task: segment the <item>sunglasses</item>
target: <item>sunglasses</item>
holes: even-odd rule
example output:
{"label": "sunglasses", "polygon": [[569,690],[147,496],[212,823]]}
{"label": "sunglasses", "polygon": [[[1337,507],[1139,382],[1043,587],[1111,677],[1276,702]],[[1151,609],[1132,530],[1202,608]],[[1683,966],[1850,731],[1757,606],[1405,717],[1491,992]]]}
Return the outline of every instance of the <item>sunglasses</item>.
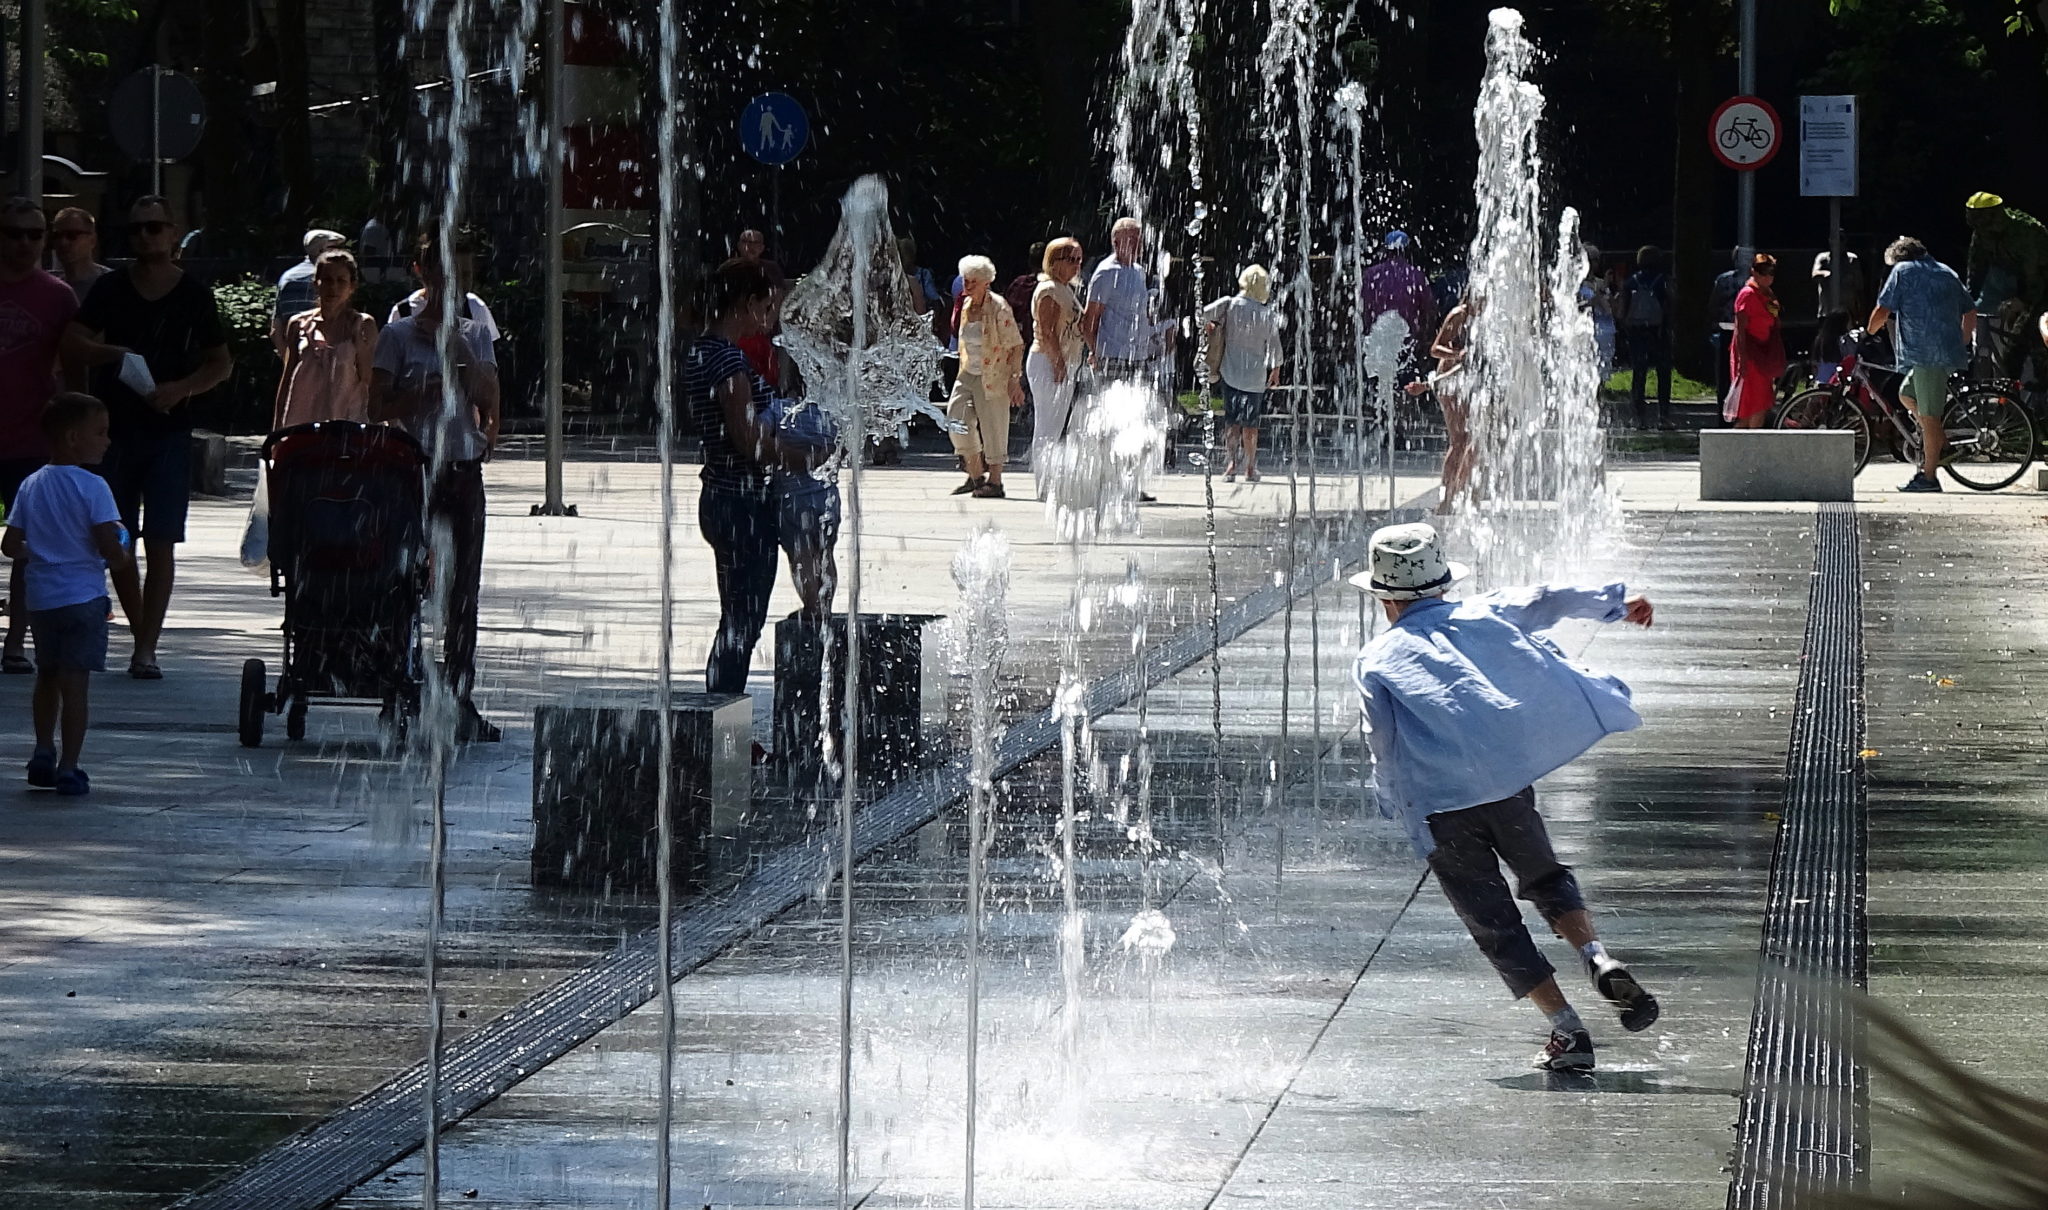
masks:
{"label": "sunglasses", "polygon": [[0,227],[0,236],[25,242],[39,241],[43,239],[46,233],[44,228],[33,228],[9,226]]}
{"label": "sunglasses", "polygon": [[1051,258],[1056,262],[1063,262],[1067,261],[1076,262],[1083,260],[1083,256],[1078,253],[1069,254],[1063,253]]}
{"label": "sunglasses", "polygon": [[172,223],[162,220],[149,220],[128,223],[128,230],[131,235],[159,235],[171,229]]}

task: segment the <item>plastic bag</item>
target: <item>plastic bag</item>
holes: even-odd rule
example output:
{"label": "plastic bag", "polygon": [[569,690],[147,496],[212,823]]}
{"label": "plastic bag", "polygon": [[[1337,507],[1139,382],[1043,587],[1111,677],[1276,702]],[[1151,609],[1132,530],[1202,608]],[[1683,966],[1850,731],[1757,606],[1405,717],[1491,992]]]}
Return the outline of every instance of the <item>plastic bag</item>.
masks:
{"label": "plastic bag", "polygon": [[267,575],[269,570],[267,551],[268,544],[269,505],[267,483],[267,469],[259,467],[259,479],[240,546],[240,561],[245,568],[255,573]]}

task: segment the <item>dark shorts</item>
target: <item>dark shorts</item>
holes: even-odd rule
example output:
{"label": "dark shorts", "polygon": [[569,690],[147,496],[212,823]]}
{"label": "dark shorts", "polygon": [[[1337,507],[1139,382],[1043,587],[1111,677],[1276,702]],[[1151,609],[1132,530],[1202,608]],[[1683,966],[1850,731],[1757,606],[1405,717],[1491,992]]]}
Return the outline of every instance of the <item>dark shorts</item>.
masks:
{"label": "dark shorts", "polygon": [[184,542],[191,484],[191,434],[187,432],[147,436],[131,436],[110,447],[98,470],[108,483],[127,530],[145,541]]}
{"label": "dark shorts", "polygon": [[1260,424],[1265,404],[1265,393],[1244,391],[1230,386],[1226,383],[1221,386],[1224,403],[1224,420],[1227,425],[1243,427],[1256,427]]}
{"label": "dark shorts", "polygon": [[0,506],[11,513],[20,488],[28,476],[45,465],[45,460],[40,458],[0,458]]}
{"label": "dark shorts", "polygon": [[1428,824],[1437,847],[1427,860],[1446,896],[1476,942],[1511,991],[1519,999],[1555,973],[1530,936],[1500,869],[1504,863],[1516,877],[1518,896],[1533,903],[1547,923],[1585,906],[1572,869],[1558,861],[1534,803],[1533,788],[1526,788],[1505,800],[1428,816]]}
{"label": "dark shorts", "polygon": [[109,633],[109,598],[102,596],[91,601],[52,609],[31,611],[28,616],[33,638],[36,664],[39,670],[104,672]]}
{"label": "dark shorts", "polygon": [[841,496],[837,486],[803,476],[784,476],[777,483],[777,523],[778,545],[792,557],[804,557],[830,551],[836,543],[841,520]]}

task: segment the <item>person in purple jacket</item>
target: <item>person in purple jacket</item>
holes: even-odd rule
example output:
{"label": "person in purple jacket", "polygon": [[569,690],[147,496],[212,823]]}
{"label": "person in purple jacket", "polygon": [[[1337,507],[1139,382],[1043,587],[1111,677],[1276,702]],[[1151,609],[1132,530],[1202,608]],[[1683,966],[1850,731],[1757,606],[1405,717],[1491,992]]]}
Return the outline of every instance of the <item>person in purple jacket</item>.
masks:
{"label": "person in purple jacket", "polygon": [[1648,1028],[1660,1013],[1656,999],[1601,944],[1572,869],[1558,861],[1534,801],[1533,782],[1580,756],[1605,736],[1640,725],[1624,682],[1576,666],[1541,632],[1570,617],[1651,625],[1653,606],[1618,583],[1597,587],[1544,586],[1507,589],[1454,603],[1443,595],[1468,569],[1446,560],[1435,529],[1417,523],[1383,527],[1371,537],[1370,570],[1349,581],[1380,600],[1390,626],[1363,649],[1355,665],[1381,814],[1400,821],[1479,947],[1517,998],[1527,997],[1550,1021],[1550,1036],[1535,1065],[1546,1070],[1588,1071],[1596,1062],[1590,1033],[1557,984],[1555,969],[1536,946],[1500,872],[1504,862],[1551,928],[1577,950],[1597,991],[1618,1009],[1622,1026],[1632,1032]]}
{"label": "person in purple jacket", "polygon": [[1391,312],[1399,315],[1408,325],[1408,337],[1403,346],[1401,364],[1406,365],[1413,361],[1418,348],[1424,348],[1437,327],[1437,307],[1427,277],[1413,262],[1413,242],[1405,231],[1393,230],[1385,236],[1383,256],[1365,271],[1361,285],[1361,293],[1366,325],[1369,329],[1379,316]]}

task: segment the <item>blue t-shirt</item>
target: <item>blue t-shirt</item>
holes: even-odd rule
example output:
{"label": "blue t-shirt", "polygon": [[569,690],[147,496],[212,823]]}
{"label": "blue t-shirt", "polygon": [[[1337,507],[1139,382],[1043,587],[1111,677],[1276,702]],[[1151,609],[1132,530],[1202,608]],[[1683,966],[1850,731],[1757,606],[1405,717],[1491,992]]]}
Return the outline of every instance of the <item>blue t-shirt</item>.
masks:
{"label": "blue t-shirt", "polygon": [[86,603],[106,596],[106,564],[92,530],[99,524],[121,520],[107,481],[91,471],[72,465],[49,465],[31,474],[21,486],[7,527],[22,531],[28,550],[26,581],[29,611],[36,612]]}
{"label": "blue t-shirt", "polygon": [[768,470],[734,444],[717,397],[717,387],[732,377],[743,376],[748,383],[752,411],[758,416],[769,410],[773,394],[736,345],[708,332],[695,341],[686,354],[683,379],[685,404],[700,434],[704,460],[703,481],[713,489],[765,497],[769,482]]}
{"label": "blue t-shirt", "polygon": [[316,266],[308,259],[292,266],[283,273],[278,281],[272,319],[281,324],[297,314],[313,308],[317,303],[315,280]]}
{"label": "blue t-shirt", "polygon": [[1088,303],[1103,303],[1096,338],[1096,351],[1102,358],[1129,361],[1145,360],[1154,356],[1152,295],[1145,269],[1135,262],[1125,265],[1113,255],[1100,262],[1091,275],[1087,287]]}
{"label": "blue t-shirt", "polygon": [[1957,370],[1969,363],[1961,324],[1963,315],[1974,309],[1971,298],[1955,271],[1932,257],[1901,262],[1894,267],[1878,297],[1878,304],[1892,313],[1898,364],[1901,369]]}

